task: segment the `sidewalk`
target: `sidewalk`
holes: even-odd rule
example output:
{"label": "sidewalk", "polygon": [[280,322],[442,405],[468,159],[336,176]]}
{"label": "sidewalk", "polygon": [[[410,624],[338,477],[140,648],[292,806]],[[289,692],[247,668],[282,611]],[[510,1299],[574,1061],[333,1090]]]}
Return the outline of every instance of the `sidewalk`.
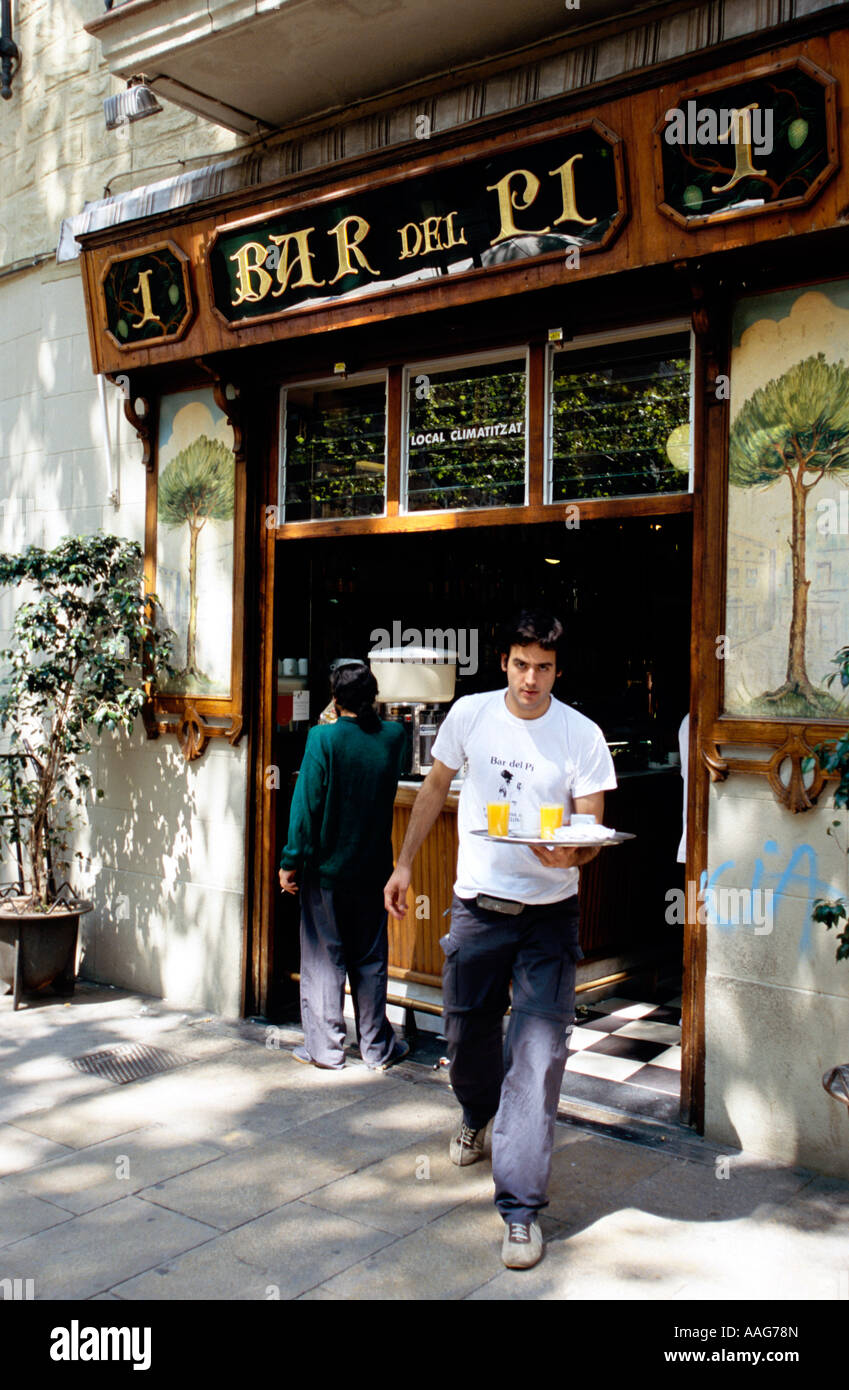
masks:
{"label": "sidewalk", "polygon": [[[299,1032],[225,1021],[103,987],[82,984],[71,1001],[32,998],[15,1015],[10,998],[0,997],[0,1279],[34,1279],[36,1299],[289,1300],[617,1299],[622,1300],[849,1300],[849,1185],[712,1146],[688,1134],[682,1146],[628,1142],[573,1123],[558,1124],[549,1206],[541,1219],[548,1246],[543,1261],[531,1271],[506,1271],[500,1261],[501,1222],[495,1210],[489,1162],[458,1170],[447,1160],[448,1139],[458,1112],[444,1072],[408,1061],[385,1074],[371,1073],[357,1060],[335,1074],[300,1065],[290,1056]],[[137,1043],[178,1054],[179,1066],[123,1085],[76,1069],[70,1060],[109,1047]]]}

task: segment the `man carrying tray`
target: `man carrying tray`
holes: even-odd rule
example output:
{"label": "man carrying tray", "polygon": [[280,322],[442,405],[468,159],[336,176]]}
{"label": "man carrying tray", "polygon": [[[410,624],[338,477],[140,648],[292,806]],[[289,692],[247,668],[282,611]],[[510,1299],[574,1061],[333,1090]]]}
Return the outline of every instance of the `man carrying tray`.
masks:
{"label": "man carrying tray", "polygon": [[[536,1215],[546,1204],[557,1103],[574,1016],[576,963],[581,957],[578,935],[578,867],[594,857],[599,849],[516,845],[494,842],[470,832],[486,828],[488,803],[509,801],[511,833],[539,834],[541,805],[563,804],[565,821],[572,813],[592,814],[602,824],[604,792],[617,786],[612,760],[600,728],[550,694],[558,671],[563,625],[551,615],[525,610],[505,633],[500,648],[508,689],[460,698],[449,712],[433,745],[433,766],[418,795],[394,873],[385,887],[385,906],[396,919],[403,917],[414,859],[441,810],[456,770],[469,761],[458,807],[459,853],[449,936],[442,938],[444,1023],[451,1059],[451,1083],[463,1110],[462,1122],[450,1145],[451,1160],[462,1167],[482,1158],[486,1128],[493,1115],[492,1151],[495,1203],[506,1224],[501,1258],[509,1268],[528,1268],[542,1257],[542,1237]],[[502,1018],[512,1005],[506,1037],[502,1042]]]}

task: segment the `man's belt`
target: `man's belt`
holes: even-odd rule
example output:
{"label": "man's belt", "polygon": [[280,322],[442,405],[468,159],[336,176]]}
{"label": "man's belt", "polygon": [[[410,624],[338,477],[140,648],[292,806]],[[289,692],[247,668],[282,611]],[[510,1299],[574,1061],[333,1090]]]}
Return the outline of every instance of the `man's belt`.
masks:
{"label": "man's belt", "polygon": [[479,909],[496,912],[506,915],[515,916],[519,915],[527,909],[541,910],[547,908],[557,908],[562,907],[563,903],[569,901],[570,895],[553,903],[537,904],[527,904],[514,900],[506,899],[483,893],[478,893],[474,899],[459,899],[468,904],[474,902]]}
{"label": "man's belt", "polygon": [[512,916],[519,915],[525,910],[526,904],[514,900],[510,900],[492,896],[484,893],[478,893],[475,900],[478,907],[485,910],[493,911]]}

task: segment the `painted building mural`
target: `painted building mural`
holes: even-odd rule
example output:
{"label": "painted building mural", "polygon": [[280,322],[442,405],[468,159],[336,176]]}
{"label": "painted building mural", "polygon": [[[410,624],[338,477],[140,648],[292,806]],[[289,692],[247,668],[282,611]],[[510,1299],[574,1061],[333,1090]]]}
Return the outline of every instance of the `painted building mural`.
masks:
{"label": "painted building mural", "polygon": [[837,281],[811,289],[799,289],[741,300],[735,313],[731,373],[725,677],[725,714],[756,717],[846,718],[849,714],[848,692],[827,684],[836,652],[849,642],[849,281]]}
{"label": "painted building mural", "polygon": [[160,406],[157,484],[157,538],[156,589],[167,623],[175,635],[172,662],[177,672],[163,689],[167,693],[224,696],[230,694],[233,608],[234,496],[233,430],[208,389],[163,398]]}

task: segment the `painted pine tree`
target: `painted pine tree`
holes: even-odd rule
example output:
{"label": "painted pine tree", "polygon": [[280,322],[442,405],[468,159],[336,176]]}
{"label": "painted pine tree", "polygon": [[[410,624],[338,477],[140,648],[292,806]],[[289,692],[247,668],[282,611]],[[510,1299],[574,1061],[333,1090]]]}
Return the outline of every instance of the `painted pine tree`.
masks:
{"label": "painted pine tree", "polygon": [[232,518],[234,509],[234,460],[232,452],[222,442],[200,435],[170,461],[159,476],[157,509],[159,520],[172,529],[188,525],[190,541],[189,572],[189,617],[187,637],[185,670],[179,673],[186,684],[206,680],[197,663],[197,620],[198,604],[197,571],[198,538],[207,520],[226,520]]}
{"label": "painted pine tree", "polygon": [[780,377],[757,389],[737,415],[730,433],[729,481],[739,488],[767,488],[786,478],[791,494],[791,521],[792,607],[785,681],[760,699],[768,705],[763,713],[819,713],[831,704],[829,695],[811,685],[806,668],[807,605],[810,582],[806,570],[806,533],[808,496],[824,477],[849,472],[849,372],[843,362],[827,363],[823,352],[795,364]]}

